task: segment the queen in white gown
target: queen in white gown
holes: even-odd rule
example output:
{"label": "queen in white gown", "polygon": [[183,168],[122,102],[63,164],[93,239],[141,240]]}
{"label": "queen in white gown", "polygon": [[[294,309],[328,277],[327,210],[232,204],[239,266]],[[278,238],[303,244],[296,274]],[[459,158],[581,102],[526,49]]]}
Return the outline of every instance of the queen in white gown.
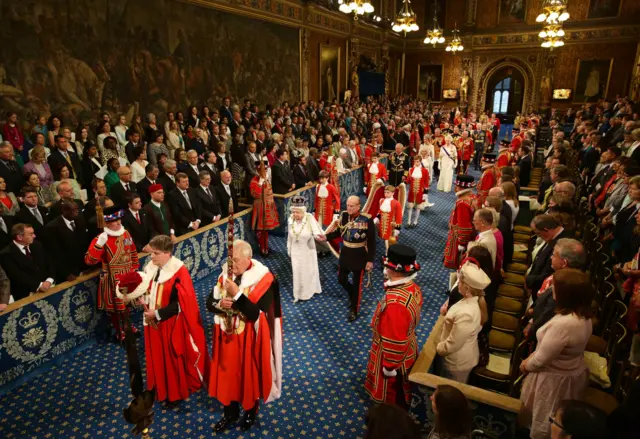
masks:
{"label": "queen in white gown", "polygon": [[440,148],[439,163],[440,175],[438,181],[437,189],[446,192],[450,192],[453,180],[454,172],[457,165],[457,150],[455,146],[452,142],[452,137],[448,134],[445,138],[445,144]]}
{"label": "queen in white gown", "polygon": [[294,302],[311,299],[313,295],[321,292],[321,288],[315,240],[322,241],[326,240],[324,232],[312,214],[306,212],[303,197],[294,197],[292,201],[291,213],[288,223],[288,237],[287,250],[291,259],[293,278],[293,288]]}

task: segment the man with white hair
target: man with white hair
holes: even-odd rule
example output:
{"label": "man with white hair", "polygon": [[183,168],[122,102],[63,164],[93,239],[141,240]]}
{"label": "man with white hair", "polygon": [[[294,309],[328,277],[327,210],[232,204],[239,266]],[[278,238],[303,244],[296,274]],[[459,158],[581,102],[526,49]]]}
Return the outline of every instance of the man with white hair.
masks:
{"label": "man with white hair", "polygon": [[225,406],[223,417],[214,426],[214,433],[223,432],[233,427],[240,417],[240,405],[245,411],[240,425],[243,431],[249,430],[256,421],[260,399],[267,403],[280,398],[282,387],[282,341],[280,295],[277,280],[265,265],[253,258],[250,244],[242,240],[235,240],[233,246],[233,254],[222,268],[222,273],[207,300],[207,309],[215,314],[213,332],[213,348],[208,388],[209,394]]}
{"label": "man with white hair", "polygon": [[343,174],[347,173],[350,167],[348,166],[348,162],[347,151],[344,147],[339,150],[339,155],[337,159],[336,160],[336,164],[337,170],[339,174]]}
{"label": "man with white hair", "polygon": [[410,166],[409,156],[404,151],[404,145],[401,143],[397,143],[395,147],[395,151],[389,155],[389,183],[395,187],[398,187],[404,180],[408,173]]}

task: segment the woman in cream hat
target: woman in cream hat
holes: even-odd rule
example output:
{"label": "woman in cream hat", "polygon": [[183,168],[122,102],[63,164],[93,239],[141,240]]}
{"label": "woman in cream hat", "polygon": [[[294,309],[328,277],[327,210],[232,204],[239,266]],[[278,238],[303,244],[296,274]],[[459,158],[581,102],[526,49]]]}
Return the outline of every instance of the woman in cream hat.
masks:
{"label": "woman in cream hat", "polygon": [[482,326],[481,310],[479,304],[479,300],[485,289],[491,282],[490,278],[475,264],[471,261],[464,262],[458,272],[458,289],[463,298],[446,311],[445,321],[436,352],[442,357],[443,369],[443,376],[459,382],[466,383],[471,371],[479,362],[479,351],[477,338]]}

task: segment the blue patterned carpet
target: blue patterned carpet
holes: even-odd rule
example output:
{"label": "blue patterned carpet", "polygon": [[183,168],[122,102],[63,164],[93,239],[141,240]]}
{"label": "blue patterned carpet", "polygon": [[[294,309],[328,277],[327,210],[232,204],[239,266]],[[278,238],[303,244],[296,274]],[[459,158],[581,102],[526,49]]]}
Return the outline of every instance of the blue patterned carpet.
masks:
{"label": "blue patterned carpet", "polygon": [[[347,323],[348,298],[336,281],[337,261],[331,256],[319,259],[323,292],[307,302],[293,303],[290,263],[286,254],[286,240],[272,237],[271,244],[276,253],[264,261],[281,279],[284,319],[284,386],[282,399],[260,408],[262,426],[243,434],[239,428],[220,436],[227,438],[357,438],[363,436],[365,415],[370,403],[363,386],[371,338],[370,321],[382,291],[382,274],[379,261],[384,251],[384,244],[378,240],[378,259],[372,279],[372,287],[364,291],[360,318],[354,323]],[[129,425],[123,420],[122,411],[131,399],[124,350],[114,343],[94,345],[70,357],[38,378],[17,388],[0,399],[0,438],[72,438],[115,439],[132,437]],[[447,231],[447,224],[454,198],[453,192],[445,194],[431,190],[430,201],[436,205],[422,213],[418,229],[402,230],[399,241],[417,247],[422,270],[416,279],[424,294],[422,318],[418,331],[420,347],[425,342],[437,318],[440,305],[444,299],[449,275],[442,265],[442,257]],[[212,436],[212,426],[222,414],[222,407],[207,395],[206,391],[200,391],[174,410],[166,410],[157,403],[151,438],[207,438]],[[196,284],[201,312],[205,310],[205,300],[216,278],[212,276]],[[209,334],[213,323],[212,314],[204,313],[206,330]]]}

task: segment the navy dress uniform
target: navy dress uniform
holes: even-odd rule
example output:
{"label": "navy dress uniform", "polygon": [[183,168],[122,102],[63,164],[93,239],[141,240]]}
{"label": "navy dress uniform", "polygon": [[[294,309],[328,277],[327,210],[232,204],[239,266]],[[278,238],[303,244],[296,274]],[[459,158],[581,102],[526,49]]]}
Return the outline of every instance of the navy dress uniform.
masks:
{"label": "navy dress uniform", "polygon": [[[338,281],[349,294],[350,302],[349,322],[355,320],[359,310],[362,293],[362,285],[366,264],[374,261],[376,248],[376,232],[373,220],[370,215],[360,212],[352,216],[347,211],[342,211],[336,220],[331,223],[325,232],[328,241],[340,237],[343,241],[339,259],[339,268]],[[349,273],[353,273],[353,282],[349,282]]]}
{"label": "navy dress uniform", "polygon": [[403,183],[407,175],[410,168],[410,161],[409,157],[406,153],[402,152],[399,154],[394,152],[389,155],[389,167],[388,171],[389,177],[389,184],[396,187]]}

